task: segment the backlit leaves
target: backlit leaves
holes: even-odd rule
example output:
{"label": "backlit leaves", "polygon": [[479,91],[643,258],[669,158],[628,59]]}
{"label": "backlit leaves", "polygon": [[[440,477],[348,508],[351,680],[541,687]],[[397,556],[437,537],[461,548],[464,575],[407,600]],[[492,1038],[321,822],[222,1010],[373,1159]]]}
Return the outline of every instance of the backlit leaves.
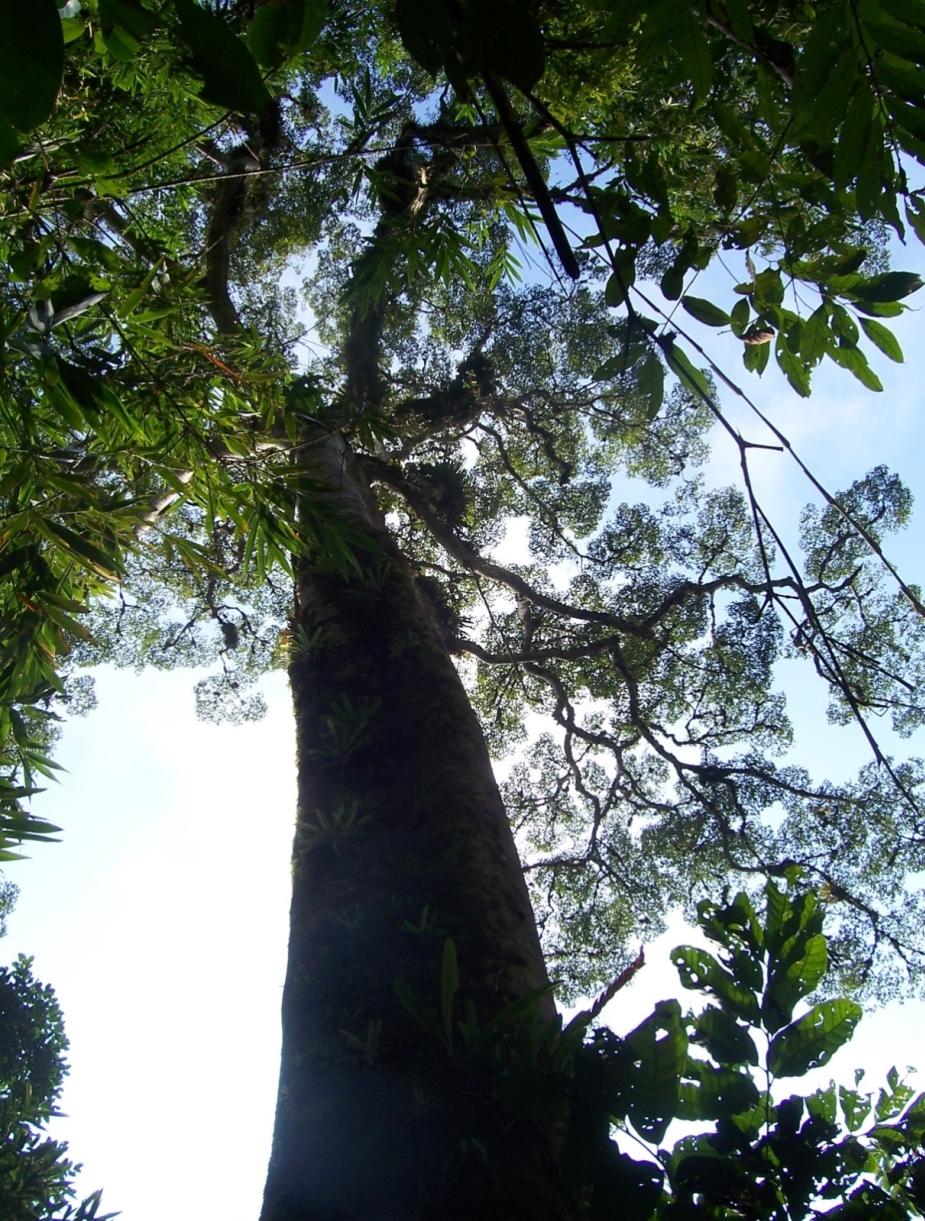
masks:
{"label": "backlit leaves", "polygon": [[856,1002],[842,999],[821,1002],[796,1021],[776,1034],[771,1042],[768,1055],[768,1067],[776,1077],[797,1076],[828,1063],[836,1051],[850,1039],[863,1012]]}
{"label": "backlit leaves", "polygon": [[[918,1153],[925,1130],[925,1096],[914,1097],[893,1069],[874,1109],[872,1095],[830,1085],[805,1096],[793,1093],[777,1102],[770,1090],[776,1078],[798,1077],[827,1062],[852,1035],[861,1010],[852,1001],[827,999],[794,1017],[793,1006],[821,983],[827,966],[819,903],[811,892],[783,889],[768,883],[763,911],[757,912],[745,893],[723,904],[701,903],[698,923],[716,945],[726,970],[752,981],[753,995],[746,1019],[736,992],[716,986],[721,963],[702,951],[684,946],[673,954],[685,986],[712,993],[713,1003],[699,1013],[681,1015],[674,1002],[661,1002],[650,1017],[622,1040],[602,1031],[593,1037],[576,1078],[578,1109],[604,1105],[603,1121],[618,1123],[635,1140],[649,1143],[651,1162],[636,1163],[635,1176],[656,1186],[659,1162],[668,1172],[662,1188],[638,1215],[652,1221],[705,1216],[749,1216],[758,1221],[810,1215],[820,1194],[838,1218],[895,1215],[882,1209],[884,1202],[918,1201]],[[584,1169],[601,1216],[605,1199],[614,1204],[613,1179],[596,1180]],[[696,1128],[668,1150],[662,1148],[673,1117]],[[596,1146],[587,1127],[582,1129],[586,1159],[594,1159]],[[914,1214],[899,1207],[896,1218]],[[750,1068],[761,1068],[756,1081]]]}

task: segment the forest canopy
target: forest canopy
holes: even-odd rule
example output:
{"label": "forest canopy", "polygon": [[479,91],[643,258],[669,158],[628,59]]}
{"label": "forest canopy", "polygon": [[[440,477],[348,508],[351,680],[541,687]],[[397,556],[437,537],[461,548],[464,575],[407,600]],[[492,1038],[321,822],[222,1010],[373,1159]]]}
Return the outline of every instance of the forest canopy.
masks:
{"label": "forest canopy", "polygon": [[[816,987],[884,998],[922,985],[923,764],[895,750],[923,721],[923,598],[889,560],[889,535],[910,520],[911,494],[877,458],[846,487],[826,488],[751,389],[763,373],[805,399],[821,366],[878,393],[872,358],[904,359],[892,327],[922,280],[888,260],[888,244],[925,238],[922,0],[626,0],[414,0],[356,5],[318,0],[36,0],[0,12],[0,857],[56,836],[29,803],[50,775],[60,720],[92,703],[87,665],[214,665],[195,693],[206,718],[259,716],[258,677],[274,665],[289,668],[300,762],[290,954],[284,994],[281,1087],[263,1221],[355,1216],[420,1217],[603,1218],[628,1189],[640,1219],[654,1212],[653,1181],[672,1184],[664,1216],[728,1216],[728,1183],[710,1203],[703,1167],[737,1124],[741,1154],[765,1163],[796,1122],[740,1074],[748,1023],[761,1025],[771,1075],[822,1063],[858,1020],[856,1000],[821,1000],[804,1021],[792,1006]],[[682,982],[723,1000],[705,1026],[670,1002],[622,1042],[557,1020],[552,1002],[620,988],[640,935],[695,904],[722,962],[678,951]],[[826,693],[829,721],[856,725],[868,752],[853,780],[795,765],[784,675],[798,665]],[[609,1124],[624,1115],[646,1139],[660,1140],[672,1105],[717,1120],[717,1143],[635,1170],[609,1141]],[[798,466],[810,500],[795,538],[759,495],[754,462],[768,449]],[[832,1190],[868,1205],[859,1144],[846,1141],[825,1173]],[[816,1173],[755,1203],[754,1179],[735,1188],[757,1218],[821,1190]],[[543,1103],[515,1094],[527,1049],[563,1088]],[[800,1133],[824,1162],[817,1119],[834,1140],[834,1095],[817,1101]],[[919,1137],[918,1107],[892,1082],[899,1146]],[[582,1055],[609,1081],[587,1133]],[[706,1043],[725,1088],[687,1056],[688,1039]],[[915,1197],[914,1163],[903,1161],[890,1183]],[[405,1123],[419,1134],[415,1165],[396,1144]],[[707,463],[717,436],[734,456],[727,472]],[[642,1102],[651,1070],[674,1094]],[[488,752],[507,767],[499,793]]]}

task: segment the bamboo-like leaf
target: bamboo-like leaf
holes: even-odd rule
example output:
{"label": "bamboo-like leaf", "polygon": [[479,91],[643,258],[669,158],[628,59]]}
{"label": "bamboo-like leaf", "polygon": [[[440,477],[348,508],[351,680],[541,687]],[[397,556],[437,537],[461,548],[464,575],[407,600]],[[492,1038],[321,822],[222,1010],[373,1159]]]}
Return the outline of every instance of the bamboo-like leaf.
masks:
{"label": "bamboo-like leaf", "polygon": [[104,578],[111,580],[118,580],[121,564],[118,556],[110,555],[75,532],[57,522],[49,519],[42,523],[43,529],[62,545],[69,554],[81,564]]}

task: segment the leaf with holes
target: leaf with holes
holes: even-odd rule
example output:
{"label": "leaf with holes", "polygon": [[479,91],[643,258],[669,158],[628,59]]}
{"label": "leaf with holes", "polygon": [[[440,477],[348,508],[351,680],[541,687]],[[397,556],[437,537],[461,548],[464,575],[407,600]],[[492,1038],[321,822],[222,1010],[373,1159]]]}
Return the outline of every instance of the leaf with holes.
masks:
{"label": "leaf with holes", "polygon": [[767,1067],[775,1077],[800,1076],[812,1069],[826,1065],[835,1053],[851,1038],[862,1015],[862,1008],[852,1000],[836,999],[819,1003],[795,1022],[781,1030],[772,1040],[768,1052]]}
{"label": "leaf with holes", "polygon": [[671,1000],[658,1003],[652,1015],[627,1036],[626,1045],[633,1064],[631,1091],[627,1115],[635,1130],[647,1140],[657,1142],[661,1140],[676,1112],[679,1094],[680,1077],[687,1058],[687,1039],[678,1002]]}

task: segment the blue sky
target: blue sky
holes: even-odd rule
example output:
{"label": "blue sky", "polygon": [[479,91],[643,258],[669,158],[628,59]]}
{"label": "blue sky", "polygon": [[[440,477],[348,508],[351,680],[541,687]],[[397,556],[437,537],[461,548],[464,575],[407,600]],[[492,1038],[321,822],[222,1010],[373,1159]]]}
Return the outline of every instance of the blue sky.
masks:
{"label": "blue sky", "polygon": [[[7,870],[23,890],[2,952],[34,954],[37,977],[56,986],[66,1015],[72,1062],[59,1132],[86,1167],[85,1188],[104,1187],[104,1200],[131,1221],[253,1220],[257,1216],[271,1130],[279,1041],[278,1015],[287,931],[290,838],[294,803],[294,750],[287,692],[281,674],[265,681],[271,711],[259,725],[215,726],[195,721],[191,674],[104,672],[98,677],[99,710],[67,727],[58,757],[69,773],[35,804],[35,813],[65,827],[62,844],[35,848],[32,859]],[[925,581],[922,547],[925,480],[921,460],[925,398],[925,329],[914,297],[912,310],[895,324],[908,358],[900,368],[874,352],[871,362],[884,381],[885,393],[873,396],[842,370],[820,371],[812,400],[799,400],[772,371],[761,382],[738,375],[831,489],[837,491],[881,461],[896,469],[918,494],[919,511],[910,529],[887,546],[908,579]],[[847,1076],[856,1064],[868,1066],[872,1086],[892,1063],[925,1065],[918,1032],[925,1028],[925,1003],[870,1018],[833,1067]],[[790,701],[798,728],[797,756],[832,774],[854,773],[866,757],[859,733],[825,725],[823,693],[801,682]],[[647,949],[649,964],[609,1014],[617,1031],[631,1027],[660,998],[678,991],[666,954],[685,935],[677,929]],[[777,519],[794,523],[810,491],[785,456],[760,455],[755,463],[763,497]],[[690,321],[690,327],[729,370],[739,373],[739,343],[727,334],[710,334]],[[730,305],[734,280],[718,268],[697,282],[696,293]],[[733,454],[717,449],[710,477],[726,480],[734,476]],[[895,253],[895,267],[923,269],[920,250]]]}

